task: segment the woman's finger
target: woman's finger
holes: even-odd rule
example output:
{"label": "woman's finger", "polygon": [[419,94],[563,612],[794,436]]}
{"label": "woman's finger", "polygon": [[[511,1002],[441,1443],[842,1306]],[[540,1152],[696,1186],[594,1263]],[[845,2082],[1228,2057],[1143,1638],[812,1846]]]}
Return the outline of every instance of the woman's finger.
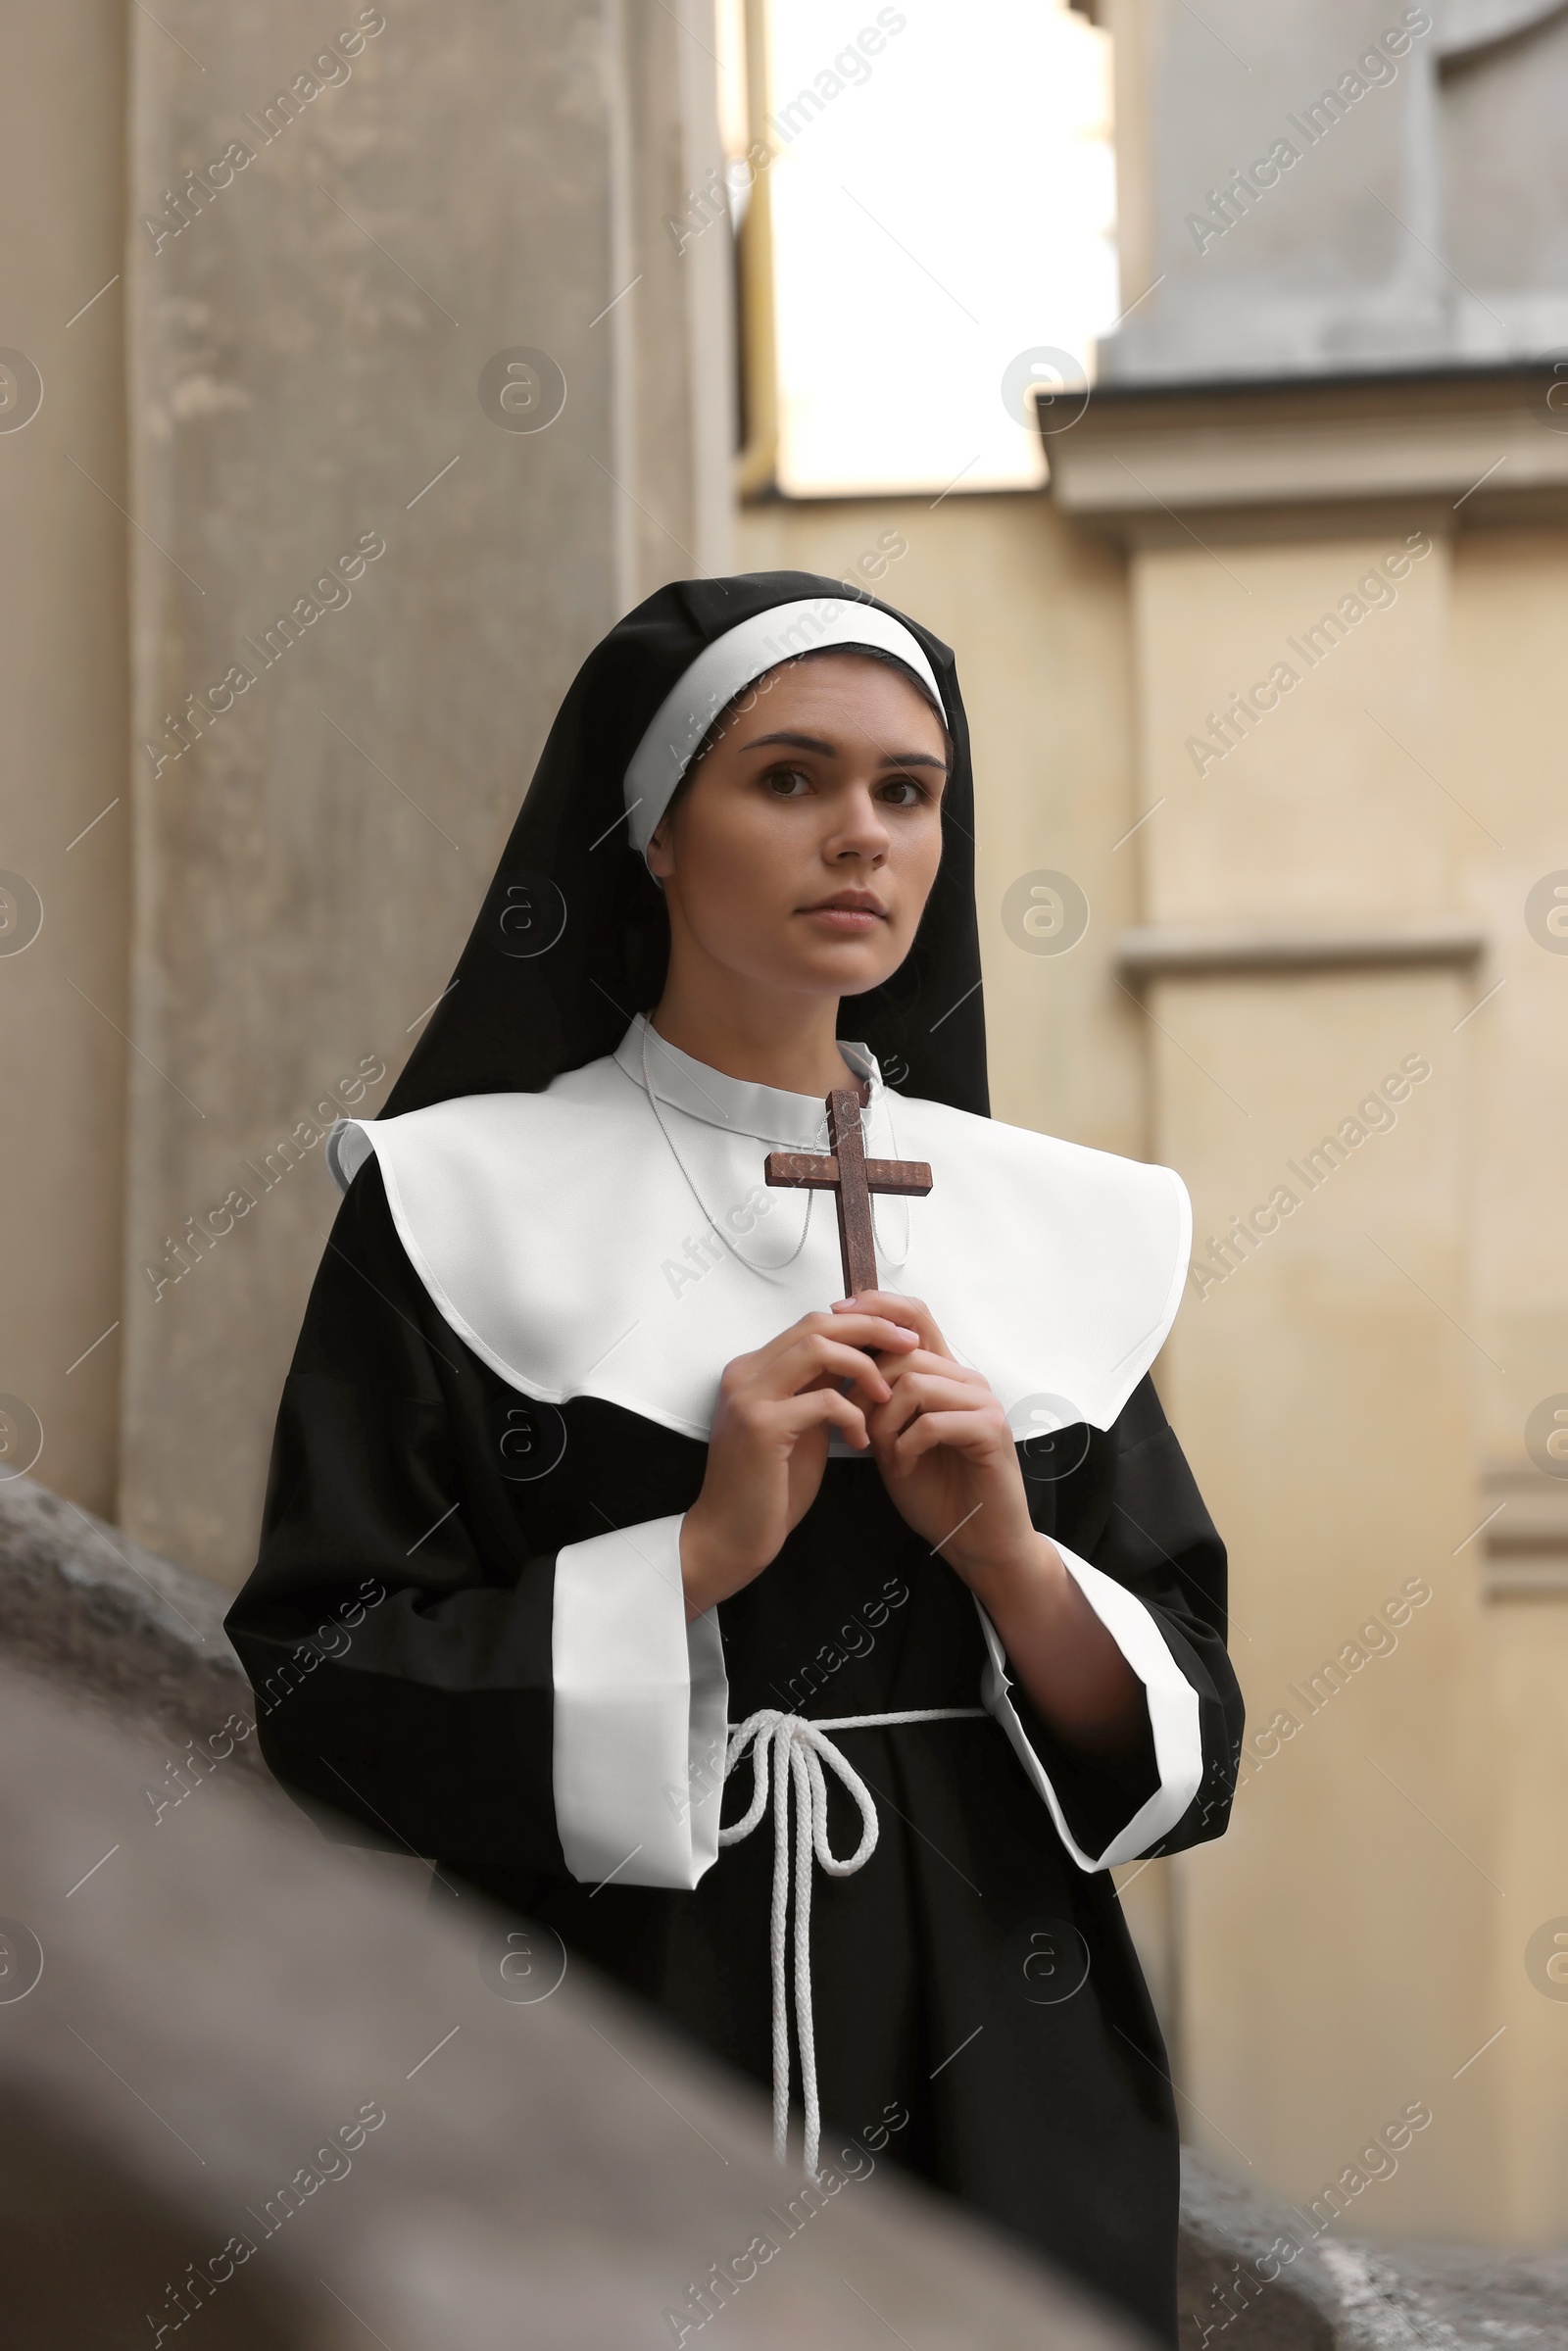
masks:
{"label": "woman's finger", "polygon": [[919,1337],[909,1326],[873,1313],[844,1315],[826,1308],[808,1313],[744,1360],[753,1367],[763,1365],[806,1338],[816,1335],[862,1347],[868,1352],[885,1351],[901,1356],[920,1345]]}
{"label": "woman's finger", "polygon": [[901,1384],[915,1376],[936,1376],[987,1396],[993,1393],[983,1373],[923,1347],[916,1347],[904,1355],[879,1366],[890,1383]]}
{"label": "woman's finger", "polygon": [[867,1422],[873,1437],[896,1436],[919,1414],[984,1412],[994,1400],[988,1390],[936,1374],[918,1374],[896,1379],[886,1401],[878,1405]]}
{"label": "woman's finger", "polygon": [[829,1424],[839,1426],[858,1449],[864,1449],[869,1443],[864,1414],[837,1389],[828,1388],[808,1391],[767,1406],[768,1415],[782,1434],[797,1438],[812,1427]]}
{"label": "woman's finger", "polygon": [[989,1417],[969,1410],[922,1412],[893,1440],[891,1449],[895,1468],[906,1470],[934,1446],[945,1445],[975,1460],[993,1454],[1000,1458],[1002,1449],[998,1426]]}
{"label": "woman's finger", "polygon": [[846,1311],[839,1305],[807,1318],[808,1322],[835,1337],[846,1337],[857,1345],[902,1351],[921,1344],[920,1335],[913,1325],[878,1311]]}
{"label": "woman's finger", "polygon": [[947,1356],[949,1352],[946,1342],[929,1308],[920,1299],[879,1290],[859,1293],[854,1298],[836,1304],[832,1310],[837,1314],[864,1312],[879,1316],[897,1326],[915,1332],[922,1346],[936,1354]]}
{"label": "woman's finger", "polygon": [[871,1401],[884,1402],[891,1392],[887,1381],[870,1353],[816,1333],[802,1339],[755,1376],[755,1384],[764,1396],[781,1397],[796,1393],[824,1378],[858,1387]]}

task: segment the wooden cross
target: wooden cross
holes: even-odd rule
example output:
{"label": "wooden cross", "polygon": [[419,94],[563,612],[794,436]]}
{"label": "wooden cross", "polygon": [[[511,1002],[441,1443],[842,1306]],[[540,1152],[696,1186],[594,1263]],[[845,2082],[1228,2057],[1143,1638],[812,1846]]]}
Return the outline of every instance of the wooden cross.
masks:
{"label": "wooden cross", "polygon": [[829,1189],[835,1192],[846,1298],[879,1288],[871,1213],[872,1193],[924,1197],[934,1186],[929,1163],[865,1158],[860,1109],[869,1097],[869,1083],[860,1088],[833,1091],[826,1099],[830,1154],[769,1151],[763,1164],[766,1186]]}

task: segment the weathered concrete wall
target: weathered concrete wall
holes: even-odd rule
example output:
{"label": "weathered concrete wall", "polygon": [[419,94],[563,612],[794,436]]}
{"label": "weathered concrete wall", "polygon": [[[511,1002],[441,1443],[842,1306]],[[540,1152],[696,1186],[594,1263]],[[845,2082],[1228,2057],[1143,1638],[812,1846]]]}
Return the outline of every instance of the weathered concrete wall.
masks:
{"label": "weathered concrete wall", "polygon": [[90,1507],[113,1507],[118,1450],[118,1333],[121,1308],[128,888],[125,450],[122,269],[126,11],[104,0],[64,0],[47,10],[9,12],[0,30],[0,202],[7,227],[0,251],[0,1103],[4,1103],[4,1219],[0,1229],[0,1463],[26,1466],[42,1438],[52,1481]]}
{"label": "weathered concrete wall", "polygon": [[454,17],[424,1],[324,21],[301,0],[253,15],[184,0],[135,24],[128,282],[132,327],[133,552],[135,896],[121,1515],[147,1542],[231,1584],[249,1565],[275,1397],[333,1205],[316,1138],[341,1105],[374,1109],[450,971],[560,696],[585,652],[626,605],[660,580],[723,563],[721,397],[729,382],[719,238],[682,260],[663,226],[711,137],[712,89],[683,57],[695,37],[674,16],[564,0]]}

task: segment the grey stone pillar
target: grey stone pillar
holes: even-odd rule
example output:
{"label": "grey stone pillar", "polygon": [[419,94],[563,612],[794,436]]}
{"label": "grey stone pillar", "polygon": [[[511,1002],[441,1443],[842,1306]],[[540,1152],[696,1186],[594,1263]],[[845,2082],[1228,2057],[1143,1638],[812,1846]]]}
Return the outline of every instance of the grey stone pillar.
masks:
{"label": "grey stone pillar", "polygon": [[716,153],[710,19],[695,0],[646,13],[613,0],[521,0],[458,14],[417,0],[322,16],[300,0],[246,14],[199,0],[135,17],[130,238],[135,893],[134,897],[121,1519],[141,1539],[230,1583],[248,1567],[276,1396],[334,1202],[318,1140],[339,1108],[374,1109],[449,974],[559,699],[583,655],[622,610],[661,580],[724,566],[729,375],[724,231],[679,246],[665,224]]}
{"label": "grey stone pillar", "polygon": [[125,18],[132,13],[99,0],[61,0],[57,7],[7,16],[0,51],[0,1098],[6,1129],[4,1220],[0,1220],[0,1477],[34,1460],[55,1486],[93,1509],[112,1508],[118,1433],[117,1326],[122,1312],[121,1216],[126,898],[125,472],[121,264]]}
{"label": "grey stone pillar", "polygon": [[1339,374],[1504,364],[1568,347],[1568,272],[1560,226],[1568,195],[1568,157],[1559,130],[1568,91],[1568,20],[1555,0],[1455,0],[1369,9],[1358,0],[1278,0],[1266,11],[1229,0],[1196,11],[1180,0],[1109,0],[1116,54],[1123,301],[1136,306],[1102,352],[1102,379],[1118,383]]}

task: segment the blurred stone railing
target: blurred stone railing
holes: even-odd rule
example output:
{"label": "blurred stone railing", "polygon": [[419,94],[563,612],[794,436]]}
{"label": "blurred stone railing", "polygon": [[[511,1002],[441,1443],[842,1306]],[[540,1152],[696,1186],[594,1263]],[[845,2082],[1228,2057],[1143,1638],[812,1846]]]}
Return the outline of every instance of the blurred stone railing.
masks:
{"label": "blurred stone railing", "polygon": [[[0,1484],[0,1655],[64,1683],[89,1703],[117,1719],[159,1728],[179,1739],[204,1739],[236,1708],[253,1717],[250,1689],[221,1626],[228,1600],[214,1584],[148,1551],[119,1530],[24,1476]],[[247,1766],[265,1774],[252,1740],[242,1742]]]}
{"label": "blurred stone railing", "polygon": [[[748,2243],[756,2211],[782,2203],[760,2102],[705,2066],[581,1971],[546,2003],[491,1997],[476,1956],[506,1925],[478,1907],[458,1926],[421,1908],[416,1878],[324,1841],[270,1788],[250,1738],[237,1739],[197,1805],[168,1804],[193,1743],[211,1756],[220,1725],[253,1714],[248,1688],[221,1629],[224,1595],[30,1481],[0,1483],[0,1644],[9,1669],[0,1716],[6,1913],[0,1924],[0,2244],[26,2307],[12,2340],[109,2346],[204,2302],[196,2285],[141,2305],[149,2277],[206,2261],[297,2167],[310,2174],[321,2131],[379,2099],[399,2128],[354,2162],[371,2178],[355,2192],[318,2180],[322,2209],[251,2231],[262,2258],[199,2312],[208,2351],[333,2351],[374,2329],[414,2351],[539,2340],[583,2347],[673,2340],[662,2301]],[[1568,2254],[1525,2258],[1466,2248],[1398,2255],[1325,2233],[1308,2241],[1299,2214],[1228,2184],[1188,2154],[1183,2186],[1181,2351],[1559,2351],[1568,2338]],[[722,2299],[722,2328],[735,2351],[886,2342],[888,2326],[914,2347],[1047,2344],[1064,2351],[1133,2351],[1131,2339],[1045,2272],[883,2166],[876,2188],[856,2184],[763,2287]],[[463,2043],[445,2102],[436,2048],[450,2022]],[[33,1946],[45,1962],[37,1986],[17,1998]]]}

